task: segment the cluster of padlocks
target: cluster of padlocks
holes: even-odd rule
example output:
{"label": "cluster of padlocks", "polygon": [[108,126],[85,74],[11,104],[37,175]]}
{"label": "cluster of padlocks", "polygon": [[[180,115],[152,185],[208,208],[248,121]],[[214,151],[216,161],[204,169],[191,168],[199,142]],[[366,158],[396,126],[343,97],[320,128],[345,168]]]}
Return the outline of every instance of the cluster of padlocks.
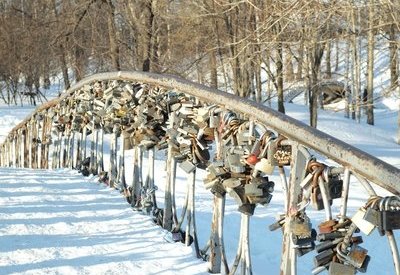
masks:
{"label": "cluster of padlocks", "polygon": [[[399,270],[397,249],[392,230],[400,229],[400,197],[379,197],[366,179],[358,175],[359,180],[370,195],[368,202],[351,218],[346,215],[350,178],[350,169],[341,167],[330,167],[317,160],[306,147],[281,135],[267,125],[251,118],[251,114],[237,113],[180,91],[142,82],[111,80],[107,81],[94,81],[71,91],[66,95],[38,109],[33,116],[24,121],[13,130],[1,148],[1,165],[36,168],[57,168],[66,167],[78,169],[85,175],[98,175],[100,181],[120,190],[134,209],[154,216],[154,221],[170,232],[166,239],[170,241],[181,241],[189,245],[193,243],[198,256],[210,262],[210,273],[219,273],[223,269],[228,274],[234,274],[241,264],[241,274],[251,274],[251,262],[249,252],[249,218],[253,215],[257,205],[267,206],[272,199],[275,183],[269,179],[275,170],[279,173],[284,194],[284,213],[270,226],[270,230],[282,229],[284,236],[284,246],[281,270],[283,274],[295,274],[295,269],[283,258],[292,259],[316,250],[314,275],[328,269],[329,274],[347,275],[366,271],[370,260],[366,250],[359,245],[363,242],[361,235],[354,236],[360,231],[368,236],[375,228],[389,237],[397,274]],[[214,207],[211,236],[204,249],[200,249],[196,231],[195,210],[195,181],[197,169],[207,170],[204,185],[214,196]],[[233,197],[242,220],[238,252],[233,263],[230,267],[225,255],[223,240],[224,205],[226,196]],[[157,188],[154,182],[154,150],[166,150],[167,174],[164,205],[162,209],[158,207],[155,192]],[[175,200],[175,187],[176,171],[178,166],[187,174],[188,184],[185,203],[178,218]],[[133,182],[127,183],[125,177],[125,151],[134,149]],[[307,207],[325,211],[326,220],[314,228],[306,212]],[[104,164],[104,152],[105,134],[110,138],[109,163],[107,171]],[[341,200],[341,209],[337,218],[332,216],[331,205],[334,199]],[[144,173],[143,164],[146,153],[148,170]],[[290,167],[290,177],[288,182],[286,173]],[[182,227],[186,218],[186,229]]]}

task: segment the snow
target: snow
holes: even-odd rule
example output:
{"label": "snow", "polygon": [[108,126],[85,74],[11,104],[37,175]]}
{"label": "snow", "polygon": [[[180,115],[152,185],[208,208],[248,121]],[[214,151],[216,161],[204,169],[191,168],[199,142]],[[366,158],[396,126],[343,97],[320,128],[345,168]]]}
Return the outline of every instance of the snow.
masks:
{"label": "snow", "polygon": [[176,244],[167,243],[163,238],[164,233],[160,227],[154,225],[150,217],[133,212],[122,199],[118,191],[107,188],[92,178],[84,178],[74,171],[62,170],[48,171],[44,170],[16,169],[0,168],[0,274],[124,274],[128,273],[135,274],[205,274],[205,263],[193,257],[191,248]]}

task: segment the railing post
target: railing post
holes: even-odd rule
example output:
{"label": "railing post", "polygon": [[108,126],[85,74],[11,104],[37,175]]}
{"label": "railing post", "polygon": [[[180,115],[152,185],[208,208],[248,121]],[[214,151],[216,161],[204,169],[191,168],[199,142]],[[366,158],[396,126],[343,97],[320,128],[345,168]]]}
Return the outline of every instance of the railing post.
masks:
{"label": "railing post", "polygon": [[292,156],[290,176],[289,183],[289,192],[288,205],[286,210],[286,214],[282,248],[281,268],[280,269],[282,275],[294,275],[297,273],[296,266],[297,259],[296,250],[293,245],[291,238],[291,225],[293,217],[293,213],[297,211],[297,206],[301,199],[301,188],[300,184],[305,175],[306,171],[307,159],[302,153],[299,149],[299,144],[293,141],[292,146]]}
{"label": "railing post", "polygon": [[98,170],[97,172],[99,176],[103,171],[104,173],[104,165],[103,158],[104,144],[103,146],[104,138],[104,132],[103,127],[100,127],[99,132],[99,141],[97,145],[98,157],[98,162],[97,166]]}
{"label": "railing post", "polygon": [[164,206],[163,224],[163,228],[169,231],[173,230],[172,229],[172,209],[171,180],[172,175],[171,174],[171,169],[173,154],[173,146],[169,140],[168,143],[168,148],[166,164],[167,172],[165,184]]}

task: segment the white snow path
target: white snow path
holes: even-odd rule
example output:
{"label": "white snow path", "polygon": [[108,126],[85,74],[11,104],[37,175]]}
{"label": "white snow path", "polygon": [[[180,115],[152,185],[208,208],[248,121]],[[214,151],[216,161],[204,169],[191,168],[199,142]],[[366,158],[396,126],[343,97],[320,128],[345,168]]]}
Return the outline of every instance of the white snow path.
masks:
{"label": "white snow path", "polygon": [[154,225],[149,217],[133,212],[117,191],[98,184],[93,180],[82,178],[77,172],[64,170],[51,171],[23,169],[9,169],[1,168],[0,173],[0,274],[165,274],[206,274],[206,264],[193,256],[192,249],[180,244],[169,244],[163,238],[164,233],[160,227]]}

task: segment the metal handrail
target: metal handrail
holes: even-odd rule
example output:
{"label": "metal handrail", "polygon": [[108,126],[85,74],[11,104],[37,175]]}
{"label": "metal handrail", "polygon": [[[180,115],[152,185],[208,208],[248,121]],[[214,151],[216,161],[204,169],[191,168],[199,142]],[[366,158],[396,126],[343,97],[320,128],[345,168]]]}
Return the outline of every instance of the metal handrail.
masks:
{"label": "metal handrail", "polygon": [[[305,146],[319,152],[380,186],[397,195],[400,195],[400,169],[393,166],[357,148],[288,116],[256,102],[230,94],[199,84],[170,75],[163,75],[152,73],[128,71],[120,71],[116,72],[111,72],[95,74],[84,79],[72,86],[58,98],[47,103],[37,108],[35,113],[49,108],[69,96],[75,91],[88,84],[96,81],[117,80],[136,81],[179,91],[196,97],[205,102],[217,104],[227,109],[247,115],[251,119],[257,120],[290,139],[296,141]],[[28,117],[11,130],[12,133],[24,125],[28,121]]]}

